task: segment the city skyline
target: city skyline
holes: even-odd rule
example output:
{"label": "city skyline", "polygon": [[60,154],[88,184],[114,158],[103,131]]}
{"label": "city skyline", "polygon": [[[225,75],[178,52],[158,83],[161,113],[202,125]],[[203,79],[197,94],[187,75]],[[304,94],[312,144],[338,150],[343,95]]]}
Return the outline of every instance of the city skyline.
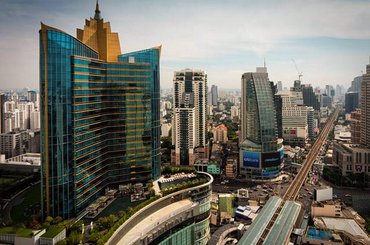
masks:
{"label": "city skyline", "polygon": [[[272,81],[282,80],[284,87],[290,87],[293,81],[299,77],[292,58],[296,61],[299,71],[303,73],[302,83],[310,83],[314,86],[326,84],[342,84],[348,87],[355,76],[360,75],[364,63],[368,63],[368,54],[370,50],[370,32],[365,31],[362,24],[370,20],[369,14],[370,4],[363,1],[327,1],[323,3],[316,1],[304,2],[304,11],[300,11],[303,5],[290,1],[275,3],[271,1],[261,3],[234,1],[232,5],[221,1],[184,2],[180,1],[174,3],[167,1],[128,1],[124,3],[115,0],[100,2],[103,16],[111,16],[110,21],[116,23],[115,30],[119,33],[123,52],[129,52],[153,45],[163,45],[162,54],[161,88],[170,88],[172,84],[173,72],[186,67],[207,70],[210,84],[222,85],[226,88],[239,88],[241,74],[263,64],[265,58],[270,72],[269,76]],[[0,16],[1,24],[0,33],[3,37],[0,43],[0,54],[8,59],[1,60],[2,88],[38,87],[38,37],[35,33],[41,21],[64,30],[69,34],[74,35],[74,27],[79,25],[80,15],[91,16],[90,10],[96,1],[51,1],[45,2],[37,0],[31,2],[22,0],[2,2],[4,14]],[[197,10],[190,18],[183,18],[184,14]],[[13,67],[23,67],[24,72],[20,73]],[[131,24],[134,19],[135,29]]]}

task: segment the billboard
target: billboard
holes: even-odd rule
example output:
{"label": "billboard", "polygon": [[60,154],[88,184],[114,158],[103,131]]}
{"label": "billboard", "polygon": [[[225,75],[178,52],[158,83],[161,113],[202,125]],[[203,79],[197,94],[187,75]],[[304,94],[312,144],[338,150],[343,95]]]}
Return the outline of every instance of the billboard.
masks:
{"label": "billboard", "polygon": [[279,174],[280,171],[279,170],[269,171],[264,170],[263,169],[262,176],[270,176]]}
{"label": "billboard", "polygon": [[283,149],[278,150],[280,151],[266,153],[262,153],[261,161],[262,167],[263,168],[273,167],[280,166],[283,156],[284,156]]}
{"label": "billboard", "polygon": [[243,166],[245,166],[259,168],[260,157],[260,153],[252,152],[244,152],[243,155]]}

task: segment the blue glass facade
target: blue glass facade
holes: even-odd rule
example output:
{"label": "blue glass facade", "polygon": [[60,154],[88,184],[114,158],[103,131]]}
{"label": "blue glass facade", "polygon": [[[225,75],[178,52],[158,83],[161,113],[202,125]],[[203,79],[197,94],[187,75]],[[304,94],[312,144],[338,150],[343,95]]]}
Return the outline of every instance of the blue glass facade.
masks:
{"label": "blue glass facade", "polygon": [[[143,182],[159,176],[159,146],[160,142],[159,103],[159,63],[160,47],[121,56],[118,62],[107,62],[100,60],[97,52],[73,37],[53,28],[42,25],[40,33],[40,84],[42,151],[42,193],[44,214],[66,218],[77,215],[104,193],[107,187],[116,187],[120,184]],[[136,57],[134,61],[128,57]]]}

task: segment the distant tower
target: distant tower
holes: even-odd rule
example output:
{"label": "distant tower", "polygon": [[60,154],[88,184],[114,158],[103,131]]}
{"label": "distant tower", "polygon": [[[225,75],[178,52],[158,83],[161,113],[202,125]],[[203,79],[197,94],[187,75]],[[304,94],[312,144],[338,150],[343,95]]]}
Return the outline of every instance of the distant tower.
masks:
{"label": "distant tower", "polygon": [[282,81],[278,81],[277,84],[277,88],[278,92],[279,92],[283,90]]}
{"label": "distant tower", "polygon": [[212,85],[211,89],[211,93],[212,99],[211,97],[212,104],[213,106],[217,106],[218,98],[218,87],[216,85]]}
{"label": "distant tower", "polygon": [[361,144],[366,145],[364,146],[370,147],[370,94],[370,63],[366,68],[366,72],[363,76],[361,87],[361,134],[360,138]]}
{"label": "distant tower", "polygon": [[4,133],[5,131],[5,114],[4,107],[5,99],[5,95],[1,93],[0,94],[0,133]]}
{"label": "distant tower", "polygon": [[186,69],[174,72],[174,77],[173,81],[174,87],[174,109],[174,122],[172,135],[176,154],[176,165],[192,165],[194,161],[195,148],[200,147],[207,147],[207,112],[207,74],[201,70],[196,70]]}

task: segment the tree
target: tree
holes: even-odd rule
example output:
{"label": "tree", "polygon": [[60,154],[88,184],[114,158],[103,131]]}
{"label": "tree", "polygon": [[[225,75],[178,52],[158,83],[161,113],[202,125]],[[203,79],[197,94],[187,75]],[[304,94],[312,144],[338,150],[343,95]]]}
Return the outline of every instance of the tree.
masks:
{"label": "tree", "polygon": [[82,235],[76,231],[72,231],[69,235],[67,239],[66,240],[68,245],[75,245],[79,244],[82,238]]}
{"label": "tree", "polygon": [[55,217],[52,221],[51,224],[58,224],[62,222],[63,220],[63,218],[59,216]]}

